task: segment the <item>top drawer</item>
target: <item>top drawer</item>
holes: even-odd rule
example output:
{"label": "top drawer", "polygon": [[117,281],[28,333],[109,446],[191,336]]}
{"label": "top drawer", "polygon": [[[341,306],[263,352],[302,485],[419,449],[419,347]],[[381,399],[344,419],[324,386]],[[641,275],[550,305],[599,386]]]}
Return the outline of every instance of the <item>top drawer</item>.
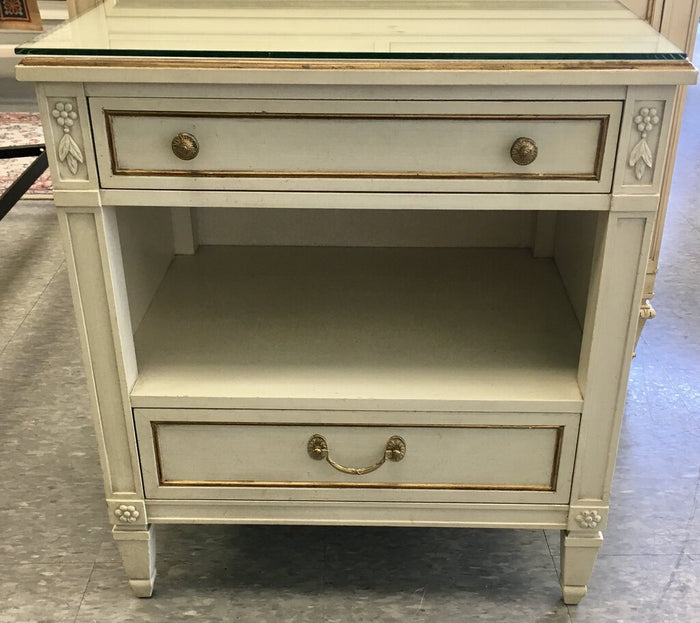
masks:
{"label": "top drawer", "polygon": [[92,98],[90,102],[101,182],[103,188],[307,191],[438,192],[610,192],[622,103],[609,101],[491,102],[236,100],[215,100],[132,98]]}

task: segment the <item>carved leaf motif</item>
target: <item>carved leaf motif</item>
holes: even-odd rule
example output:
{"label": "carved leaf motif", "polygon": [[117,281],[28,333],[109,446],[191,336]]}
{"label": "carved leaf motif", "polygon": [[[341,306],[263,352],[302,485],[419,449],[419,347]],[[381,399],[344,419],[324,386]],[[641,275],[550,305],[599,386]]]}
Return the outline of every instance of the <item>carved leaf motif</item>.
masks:
{"label": "carved leaf motif", "polygon": [[60,161],[64,161],[70,150],[71,142],[71,138],[69,134],[64,134],[60,141],[58,145],[58,155]]}
{"label": "carved leaf motif", "polygon": [[67,134],[69,146],[69,153],[74,157],[77,162],[82,163],[84,162],[83,156],[81,151],[79,147],[75,141],[70,134]]}
{"label": "carved leaf motif", "polygon": [[629,166],[634,166],[641,157],[642,145],[646,140],[642,139],[634,146],[630,154],[629,161]]}
{"label": "carved leaf motif", "polygon": [[635,173],[637,180],[641,180],[643,176],[646,169],[646,166],[643,160],[641,158],[636,162],[635,167]]}
{"label": "carved leaf motif", "polygon": [[68,164],[69,169],[74,176],[77,173],[78,169],[78,162],[72,153],[68,153],[66,160],[67,166]]}
{"label": "carved leaf motif", "polygon": [[66,163],[70,171],[74,175],[76,175],[79,167],[79,163],[84,163],[84,158],[80,148],[70,134],[66,133],[61,139],[58,146],[58,152],[59,160]]}
{"label": "carved leaf motif", "polygon": [[629,165],[634,167],[637,179],[641,179],[647,167],[652,168],[653,166],[653,158],[651,150],[648,144],[643,137],[633,148],[630,154],[629,161]]}

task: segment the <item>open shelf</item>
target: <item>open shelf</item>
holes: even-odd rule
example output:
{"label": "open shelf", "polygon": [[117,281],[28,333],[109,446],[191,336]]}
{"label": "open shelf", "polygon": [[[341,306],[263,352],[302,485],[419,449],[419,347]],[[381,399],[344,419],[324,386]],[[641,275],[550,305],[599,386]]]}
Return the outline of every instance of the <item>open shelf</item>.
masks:
{"label": "open shelf", "polygon": [[139,377],[131,393],[134,407],[383,408],[483,409],[489,411],[579,411],[582,401],[576,378],[582,334],[552,259],[533,259],[528,249],[505,249],[294,247],[254,247],[202,246],[194,256],[176,256],[135,335]]}

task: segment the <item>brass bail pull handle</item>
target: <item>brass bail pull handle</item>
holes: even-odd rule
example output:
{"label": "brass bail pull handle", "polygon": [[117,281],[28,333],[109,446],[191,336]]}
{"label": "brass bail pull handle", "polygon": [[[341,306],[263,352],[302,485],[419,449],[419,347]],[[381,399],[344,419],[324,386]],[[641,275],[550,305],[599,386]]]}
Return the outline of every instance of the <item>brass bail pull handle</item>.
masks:
{"label": "brass bail pull handle", "polygon": [[343,473],[355,475],[362,475],[367,474],[376,470],[384,464],[387,460],[395,462],[401,461],[404,457],[406,453],[406,443],[401,437],[397,436],[390,437],[386,444],[384,453],[381,459],[374,464],[364,467],[347,467],[338,463],[331,458],[326,440],[322,435],[313,434],[307,444],[307,450],[310,457],[315,460],[321,460],[325,459],[333,468]]}

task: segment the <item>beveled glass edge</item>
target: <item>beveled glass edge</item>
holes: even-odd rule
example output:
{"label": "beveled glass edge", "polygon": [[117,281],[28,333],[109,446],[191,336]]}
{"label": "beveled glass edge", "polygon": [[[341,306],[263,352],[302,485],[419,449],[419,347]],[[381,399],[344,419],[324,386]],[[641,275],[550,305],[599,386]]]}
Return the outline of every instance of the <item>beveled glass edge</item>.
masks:
{"label": "beveled glass edge", "polygon": [[305,59],[318,60],[471,60],[498,61],[562,61],[623,60],[672,61],[688,60],[687,54],[682,52],[666,52],[630,53],[626,52],[586,53],[571,52],[561,53],[500,53],[496,52],[452,53],[448,52],[426,53],[394,52],[315,52],[293,51],[239,51],[203,50],[191,51],[169,50],[106,49],[99,48],[69,49],[30,47],[16,46],[15,51],[16,55],[37,56],[72,56],[165,58],[201,58],[301,60]]}

